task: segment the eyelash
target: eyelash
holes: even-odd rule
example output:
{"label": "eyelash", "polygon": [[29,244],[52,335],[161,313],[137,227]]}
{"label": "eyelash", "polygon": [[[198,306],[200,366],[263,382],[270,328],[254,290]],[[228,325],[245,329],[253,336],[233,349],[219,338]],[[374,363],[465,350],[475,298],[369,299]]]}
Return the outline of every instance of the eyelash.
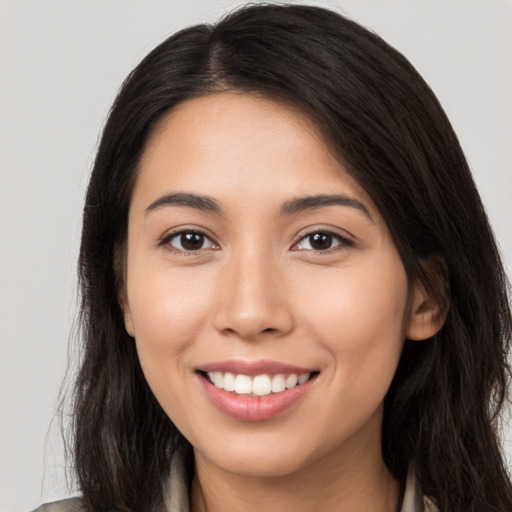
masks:
{"label": "eyelash", "polygon": [[[292,247],[295,247],[302,242],[315,235],[321,235],[330,237],[339,243],[333,247],[324,250],[304,249],[315,254],[322,255],[330,254],[335,251],[338,247],[345,248],[353,247],[354,243],[338,233],[332,231],[319,229],[320,230],[311,231],[303,235],[294,243]],[[169,234],[162,239],[159,244],[161,246],[165,246],[169,251],[186,256],[191,255],[196,255],[204,249],[188,250],[180,249],[172,246],[171,242],[174,238],[189,234],[198,235],[207,239],[217,248],[219,248],[217,244],[211,240],[210,236],[198,229],[189,229],[175,232]],[[295,251],[299,251],[302,249],[291,249]]]}
{"label": "eyelash", "polygon": [[351,247],[354,245],[352,241],[343,236],[336,232],[328,230],[317,230],[311,231],[301,236],[298,241],[293,244],[293,247],[297,246],[300,243],[305,241],[309,239],[315,235],[321,235],[333,238],[332,239],[332,242],[337,241],[339,243],[333,247],[323,250],[305,249],[315,254],[321,255],[325,255],[333,253],[333,252]]}
{"label": "eyelash", "polygon": [[198,235],[210,241],[213,245],[217,245],[211,239],[211,237],[204,232],[198,229],[187,229],[173,232],[164,237],[158,245],[165,246],[169,251],[186,256],[192,255],[196,255],[203,249],[191,250],[187,250],[176,248],[171,246],[171,241],[175,238],[185,235],[189,234]]}

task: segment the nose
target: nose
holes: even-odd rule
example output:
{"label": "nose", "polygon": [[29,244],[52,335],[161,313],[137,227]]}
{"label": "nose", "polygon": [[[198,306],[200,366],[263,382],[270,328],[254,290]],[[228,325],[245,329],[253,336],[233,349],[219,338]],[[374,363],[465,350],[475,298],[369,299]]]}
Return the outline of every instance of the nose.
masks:
{"label": "nose", "polygon": [[292,302],[286,292],[286,286],[282,279],[278,261],[274,263],[268,253],[262,250],[232,258],[223,270],[219,287],[218,304],[214,317],[214,321],[216,329],[226,335],[237,336],[242,339],[250,341],[281,337],[293,330],[293,316],[289,306]]}

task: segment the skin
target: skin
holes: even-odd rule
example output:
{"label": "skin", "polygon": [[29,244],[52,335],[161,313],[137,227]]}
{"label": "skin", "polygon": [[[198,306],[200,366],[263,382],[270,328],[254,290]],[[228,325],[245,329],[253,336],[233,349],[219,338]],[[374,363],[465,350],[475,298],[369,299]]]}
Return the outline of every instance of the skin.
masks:
{"label": "skin", "polygon": [[[423,289],[410,286],[403,266],[385,222],[372,201],[329,150],[322,137],[309,120],[290,106],[242,93],[226,92],[189,100],[168,113],[147,143],[131,200],[124,288],[121,298],[127,331],[135,338],[140,361],[150,387],[167,414],[194,447],[196,470],[191,493],[192,511],[262,510],[271,511],[394,511],[400,508],[401,484],[393,479],[383,462],[380,448],[383,401],[395,371],[405,337],[424,340],[439,329],[437,306]],[[214,406],[199,383],[197,368],[203,364],[235,358],[251,361],[267,359],[319,370],[317,379],[300,401],[278,416],[265,421],[247,422],[229,417]],[[330,205],[280,216],[281,205],[298,197],[332,194],[348,196],[363,205],[367,212],[350,205]],[[162,196],[175,193],[190,193],[213,198],[223,211],[223,215],[182,205],[155,204]],[[173,232],[201,230],[207,235],[197,251],[183,251],[180,236],[170,237]],[[307,235],[329,231],[336,234],[328,248],[314,251]]]}

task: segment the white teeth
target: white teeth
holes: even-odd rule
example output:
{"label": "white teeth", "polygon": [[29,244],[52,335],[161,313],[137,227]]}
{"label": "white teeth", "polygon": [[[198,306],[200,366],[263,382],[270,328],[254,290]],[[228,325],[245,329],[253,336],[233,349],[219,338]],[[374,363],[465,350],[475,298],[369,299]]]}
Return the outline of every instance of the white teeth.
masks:
{"label": "white teeth", "polygon": [[235,387],[234,391],[238,394],[252,394],[252,381],[250,377],[245,375],[237,375],[235,379]]}
{"label": "white teeth", "polygon": [[215,386],[219,388],[223,388],[223,379],[224,381],[223,374],[220,372],[214,372],[213,377],[213,382]]}
{"label": "white teeth", "polygon": [[235,389],[235,376],[231,373],[225,373],[224,376],[223,389],[227,391],[234,391]]}
{"label": "white teeth", "polygon": [[252,378],[244,374],[235,375],[229,372],[225,373],[215,371],[206,373],[210,380],[217,388],[243,395],[248,395],[265,396],[274,393],[278,393],[304,383],[308,381],[311,375],[310,373],[283,375],[285,374],[278,374],[272,377],[266,374],[262,374]]}
{"label": "white teeth", "polygon": [[274,376],[271,383],[271,391],[274,393],[280,392],[285,390],[286,388],[284,375],[280,374]]}
{"label": "white teeth", "polygon": [[295,374],[291,374],[286,378],[285,383],[287,390],[296,386],[298,382],[298,376]]}
{"label": "white teeth", "polygon": [[301,374],[298,378],[298,384],[300,385],[305,383],[309,379],[310,375],[309,373],[303,373],[305,374]]}
{"label": "white teeth", "polygon": [[252,393],[258,396],[263,396],[267,395],[271,393],[271,378],[267,375],[259,375],[254,378],[252,385]]}

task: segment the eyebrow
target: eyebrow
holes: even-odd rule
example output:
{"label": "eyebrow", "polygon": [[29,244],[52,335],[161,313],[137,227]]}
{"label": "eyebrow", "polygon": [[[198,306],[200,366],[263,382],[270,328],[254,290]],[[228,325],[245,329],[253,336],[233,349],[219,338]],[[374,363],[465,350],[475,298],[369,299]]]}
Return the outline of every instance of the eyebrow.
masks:
{"label": "eyebrow", "polygon": [[341,195],[319,195],[295,198],[283,204],[280,210],[280,216],[292,215],[297,213],[316,209],[328,206],[335,205],[350,207],[360,211],[364,214],[374,223],[375,222],[369,211],[362,202],[352,197],[343,194]]}
{"label": "eyebrow", "polygon": [[146,208],[145,213],[146,215],[152,211],[156,210],[165,206],[184,206],[209,213],[213,213],[222,216],[224,213],[218,202],[214,199],[208,196],[204,196],[188,193],[172,193],[160,197],[153,202]]}
{"label": "eyebrow", "polygon": [[[284,203],[279,210],[279,216],[287,216],[324,207],[333,205],[344,206],[356,209],[364,214],[374,223],[375,222],[369,211],[363,203],[353,197],[337,194],[339,195],[318,195],[295,198]],[[217,200],[209,196],[192,194],[193,193],[171,193],[160,197],[150,204],[145,211],[145,215],[153,211],[166,206],[182,206],[217,215],[224,216],[224,212]]]}

